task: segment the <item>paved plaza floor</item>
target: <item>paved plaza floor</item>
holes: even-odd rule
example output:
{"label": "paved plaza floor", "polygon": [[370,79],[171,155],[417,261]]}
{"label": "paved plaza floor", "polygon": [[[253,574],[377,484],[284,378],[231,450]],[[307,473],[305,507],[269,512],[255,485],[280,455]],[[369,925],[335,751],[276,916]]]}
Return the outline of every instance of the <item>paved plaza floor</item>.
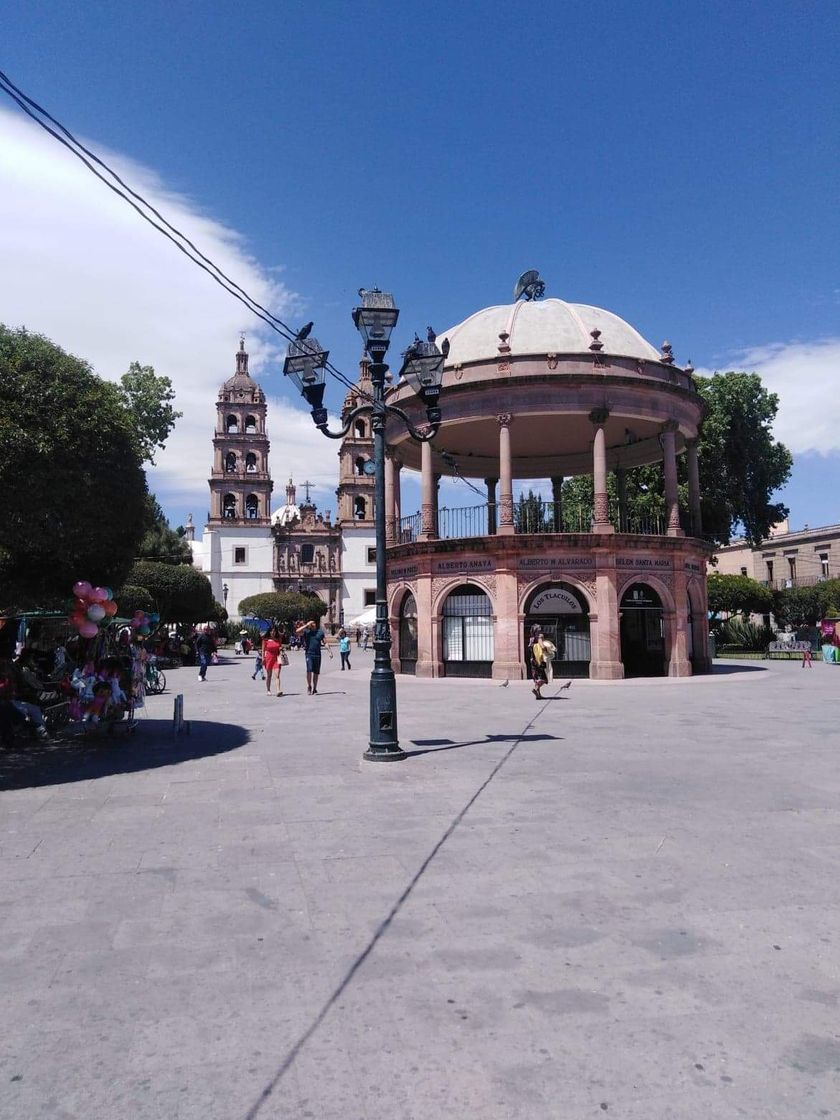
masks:
{"label": "paved plaza floor", "polygon": [[[526,682],[399,680],[401,764],[364,764],[370,655],[354,651],[352,673],[327,662],[319,697],[306,696],[300,655],[293,654],[280,700],[251,679],[252,661],[230,657],[199,684],[194,669],[171,672],[167,694],[151,699],[135,738],[0,754],[1,1043],[0,1114],[4,1120],[438,1120],[577,1120],[605,1116],[626,1120],[693,1120],[840,1117],[840,843],[838,710],[840,667],[754,662],[718,664],[716,676],[692,681],[579,682],[536,703]],[[174,692],[182,692],[192,734],[174,738],[170,726]]]}

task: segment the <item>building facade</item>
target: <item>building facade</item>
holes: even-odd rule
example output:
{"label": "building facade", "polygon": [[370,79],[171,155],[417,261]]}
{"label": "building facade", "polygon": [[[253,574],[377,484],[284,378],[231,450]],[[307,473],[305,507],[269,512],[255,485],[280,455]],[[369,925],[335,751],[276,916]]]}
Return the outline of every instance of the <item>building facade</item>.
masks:
{"label": "building facade", "polygon": [[[538,625],[557,647],[555,670],[566,675],[611,679],[632,675],[686,676],[709,669],[705,571],[710,549],[701,536],[697,436],[703,408],[689,368],[677,368],[668,342],[658,352],[622,319],[602,309],[550,299],[486,308],[445,333],[450,345],[444,368],[443,425],[434,441],[417,445],[397,422],[387,428],[386,517],[389,607],[397,669],[423,676],[491,676],[498,679],[522,678],[528,671],[528,634]],[[666,505],[665,520],[629,518],[625,507],[623,473],[628,467],[663,462]],[[459,510],[437,510],[438,478],[445,473],[475,479],[488,495],[485,502]],[[554,500],[524,521],[513,505],[513,479],[551,479]],[[582,473],[593,477],[594,510],[583,524],[577,511],[562,508],[562,479]],[[421,510],[404,517],[400,508],[400,481],[404,469],[420,470]],[[400,382],[388,396],[418,428],[426,422],[421,400]],[[679,510],[677,455],[687,456],[690,509]],[[610,509],[606,476],[615,471],[619,507]]]}
{"label": "building facade", "polygon": [[830,578],[840,578],[840,524],[791,531],[787,519],[772,529],[769,537],[754,547],[744,540],[737,540],[716,550],[713,570],[723,574],[742,574],[754,579],[773,590],[813,585]]}
{"label": "building facade", "polygon": [[332,523],[329,511],[322,515],[310,499],[308,489],[304,500],[299,507],[296,503],[296,487],[290,478],[286,488],[286,505],[277,510],[272,518],[275,547],[275,588],[279,591],[309,592],[318,596],[327,606],[327,614],[323,621],[332,628],[341,621],[342,601],[341,561],[342,557],[342,532],[338,525]]}
{"label": "building facade", "polygon": [[[373,474],[373,437],[369,418],[365,416],[357,419],[349,433],[341,442],[339,453],[339,484],[336,491],[338,524],[341,531],[341,619],[348,624],[375,606],[376,575],[375,570],[375,482]],[[372,393],[368,361],[364,358],[360,364],[359,379],[354,389],[348,392],[342,408],[342,424],[346,421],[351,410]]]}

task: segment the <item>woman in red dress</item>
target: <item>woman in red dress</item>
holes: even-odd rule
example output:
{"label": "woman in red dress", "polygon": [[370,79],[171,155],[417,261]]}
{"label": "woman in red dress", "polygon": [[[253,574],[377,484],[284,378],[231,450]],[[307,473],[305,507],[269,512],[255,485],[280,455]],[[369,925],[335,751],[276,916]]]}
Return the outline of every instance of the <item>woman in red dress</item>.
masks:
{"label": "woman in red dress", "polygon": [[266,688],[270,695],[273,675],[276,671],[277,691],[277,696],[282,696],[281,679],[281,672],[282,634],[276,626],[272,626],[268,631],[262,643],[262,650],[263,668],[266,674]]}

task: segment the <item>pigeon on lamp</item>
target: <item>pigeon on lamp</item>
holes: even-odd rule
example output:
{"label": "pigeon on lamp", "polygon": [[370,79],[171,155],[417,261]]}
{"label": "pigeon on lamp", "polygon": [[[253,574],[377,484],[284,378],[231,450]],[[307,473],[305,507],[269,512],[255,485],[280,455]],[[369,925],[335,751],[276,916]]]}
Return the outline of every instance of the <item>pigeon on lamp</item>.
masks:
{"label": "pigeon on lamp", "polygon": [[434,343],[437,337],[436,333],[431,326],[427,326],[427,341],[430,343]]}
{"label": "pigeon on lamp", "polygon": [[299,330],[296,336],[296,341],[302,341],[308,337],[314,325],[313,321],[310,321]]}

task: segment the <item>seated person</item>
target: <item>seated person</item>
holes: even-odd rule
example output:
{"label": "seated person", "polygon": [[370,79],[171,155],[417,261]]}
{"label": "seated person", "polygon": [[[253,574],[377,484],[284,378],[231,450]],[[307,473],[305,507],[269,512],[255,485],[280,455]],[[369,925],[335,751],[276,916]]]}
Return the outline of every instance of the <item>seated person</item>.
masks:
{"label": "seated person", "polygon": [[14,666],[7,662],[0,662],[0,736],[8,746],[13,734],[15,724],[28,721],[38,738],[43,739],[49,738],[44,722],[43,712],[38,705],[18,698],[17,691],[17,676]]}
{"label": "seated person", "polygon": [[23,649],[13,665],[17,695],[23,700],[33,704],[42,704],[59,700],[60,696],[58,691],[46,685],[40,678],[35,667],[33,655],[31,649]]}

